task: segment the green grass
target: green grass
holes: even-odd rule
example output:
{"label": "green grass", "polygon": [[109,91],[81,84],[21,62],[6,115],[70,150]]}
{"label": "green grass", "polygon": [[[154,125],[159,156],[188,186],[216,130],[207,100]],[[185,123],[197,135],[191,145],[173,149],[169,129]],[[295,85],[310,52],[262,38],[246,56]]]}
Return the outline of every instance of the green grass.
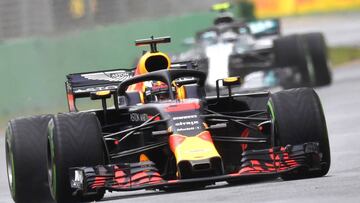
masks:
{"label": "green grass", "polygon": [[[62,98],[63,94],[58,94],[62,97],[59,100],[63,102],[54,108],[48,107],[36,107],[28,108],[32,110],[9,111],[3,112],[0,111],[0,130],[6,128],[7,122],[10,118],[13,118],[19,116],[26,115],[30,115],[46,113],[66,112],[67,110],[67,106],[64,98]],[[332,66],[336,68],[346,63],[356,60],[360,60],[360,46],[342,46],[340,47],[329,47],[329,56]],[[94,108],[95,106],[90,106],[85,102],[82,104],[79,100],[79,106],[83,106],[86,109],[90,108]],[[63,83],[60,83],[61,92],[63,90]],[[96,107],[100,107],[100,104],[96,104]],[[52,109],[52,111],[48,112],[48,109]],[[33,84],[30,81],[29,84]],[[64,75],[62,74],[56,74],[59,75]],[[10,106],[12,110],[12,106],[10,105]],[[62,77],[61,78],[62,81]]]}
{"label": "green grass", "polygon": [[343,46],[345,47],[330,47],[329,50],[329,55],[331,63],[332,63],[333,67],[336,67],[345,63],[355,60],[359,60],[360,58],[360,47],[347,47]]}

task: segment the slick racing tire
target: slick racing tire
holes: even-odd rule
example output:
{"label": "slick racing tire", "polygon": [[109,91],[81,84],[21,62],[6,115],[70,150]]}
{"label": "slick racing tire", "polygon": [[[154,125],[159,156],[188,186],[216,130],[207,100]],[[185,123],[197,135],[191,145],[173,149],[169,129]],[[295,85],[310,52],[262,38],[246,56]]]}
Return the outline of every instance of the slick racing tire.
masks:
{"label": "slick racing tire", "polygon": [[95,195],[80,196],[82,195],[73,196],[73,191],[70,186],[69,172],[69,168],[74,167],[87,167],[105,164],[104,147],[100,124],[96,116],[91,113],[68,113],[55,115],[53,119],[49,122],[48,129],[48,172],[50,189],[52,197],[59,203],[64,203],[85,202],[99,200],[104,196],[105,192],[104,190],[95,191]]}
{"label": "slick racing tire", "polygon": [[307,33],[309,34],[304,34],[303,36],[306,42],[307,48],[310,54],[311,62],[312,60],[313,73],[315,78],[313,82],[314,82],[313,86],[323,86],[331,84],[332,78],[329,63],[327,53],[327,48],[325,39],[322,33]]}
{"label": "slick racing tire", "polygon": [[294,171],[281,176],[284,180],[305,178],[318,177],[326,175],[330,166],[330,150],[327,129],[322,107],[319,97],[313,89],[309,88],[300,88],[298,89],[292,89],[278,92],[270,95],[270,98],[268,102],[268,109],[274,125],[274,130],[273,137],[274,145],[278,146],[295,145],[310,142],[318,142],[321,155],[320,166],[321,170],[309,171],[310,170]]}
{"label": "slick racing tire", "polygon": [[48,122],[51,118],[50,114],[49,115],[37,116],[20,118],[9,121],[6,133],[6,141],[5,145],[6,151],[6,158],[7,174],[11,193],[13,200],[17,203],[48,203],[53,202],[50,193],[47,176],[47,140],[46,135]]}
{"label": "slick racing tire", "polygon": [[298,72],[301,77],[300,81],[296,81],[286,82],[287,84],[282,84],[285,88],[298,87],[304,86],[308,87],[312,85],[312,80],[309,69],[311,65],[309,61],[308,53],[307,53],[305,48],[304,39],[299,35],[290,35],[288,36],[280,37],[274,40],[274,44],[275,64],[276,67],[291,67],[294,72]]}

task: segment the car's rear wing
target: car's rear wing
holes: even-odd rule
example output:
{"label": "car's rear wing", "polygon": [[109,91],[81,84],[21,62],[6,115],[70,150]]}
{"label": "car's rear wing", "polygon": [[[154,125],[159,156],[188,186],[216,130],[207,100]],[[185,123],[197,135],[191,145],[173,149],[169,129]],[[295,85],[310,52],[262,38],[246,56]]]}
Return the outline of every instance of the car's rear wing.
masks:
{"label": "car's rear wing", "polygon": [[75,98],[84,97],[89,97],[91,92],[94,92],[106,90],[116,90],[118,85],[123,81],[130,78],[134,75],[134,69],[117,69],[113,70],[99,71],[93,72],[75,73],[67,75],[67,90],[69,87]]}
{"label": "car's rear wing", "polygon": [[127,79],[132,77],[134,74],[134,69],[115,69],[113,70],[107,70],[90,72],[76,73],[70,74],[66,76],[67,80],[65,83],[66,87],[67,97],[69,108],[70,111],[76,111],[76,107],[75,102],[77,98],[90,97],[92,93],[102,91],[109,91],[113,93],[115,92],[119,84]]}
{"label": "car's rear wing", "polygon": [[[112,94],[116,93],[116,91],[120,83],[134,76],[135,69],[115,69],[113,70],[107,70],[90,72],[76,73],[71,74],[67,75],[66,87],[67,96],[69,108],[70,111],[76,111],[75,100],[78,98],[90,97],[94,93],[102,91],[108,91]],[[190,61],[174,63],[171,66],[172,69],[196,69],[196,64]]]}

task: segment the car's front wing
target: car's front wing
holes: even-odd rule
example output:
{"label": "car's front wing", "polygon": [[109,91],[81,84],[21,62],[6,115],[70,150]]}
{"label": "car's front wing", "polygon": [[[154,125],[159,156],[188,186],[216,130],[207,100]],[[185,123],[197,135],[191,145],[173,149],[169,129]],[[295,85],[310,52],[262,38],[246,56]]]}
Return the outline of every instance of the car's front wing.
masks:
{"label": "car's front wing", "polygon": [[321,155],[319,151],[318,143],[307,143],[299,145],[282,147],[278,147],[262,150],[249,150],[242,153],[242,164],[238,171],[224,175],[187,179],[181,179],[167,180],[163,179],[154,163],[150,161],[135,163],[115,164],[91,167],[76,167],[70,169],[70,177],[71,187],[75,190],[74,194],[79,192],[82,194],[90,193],[100,189],[106,189],[110,191],[124,191],[144,189],[160,189],[168,186],[186,184],[194,182],[200,183],[203,182],[215,182],[227,180],[241,180],[255,177],[274,176],[279,176],[280,174],[289,172],[296,169],[303,168],[307,170],[320,169],[320,163]]}

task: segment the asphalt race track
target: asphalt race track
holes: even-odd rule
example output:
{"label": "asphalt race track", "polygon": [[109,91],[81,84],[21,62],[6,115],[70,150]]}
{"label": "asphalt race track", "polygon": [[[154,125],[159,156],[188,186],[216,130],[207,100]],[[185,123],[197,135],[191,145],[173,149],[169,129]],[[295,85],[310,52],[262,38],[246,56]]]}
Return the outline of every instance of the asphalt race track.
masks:
{"label": "asphalt race track", "polygon": [[314,32],[323,32],[327,40],[328,45],[333,46],[340,46],[344,45],[349,46],[360,46],[360,12],[339,12],[341,13],[329,14],[320,14],[312,16],[305,16],[289,17],[282,19],[282,27],[284,35],[292,34],[297,33]]}
{"label": "asphalt race track", "polygon": [[[360,133],[359,129],[360,113],[360,61],[358,61],[339,68],[334,71],[334,85],[317,90],[322,100],[327,122],[330,140],[332,157],[332,165],[329,173],[326,177],[311,179],[291,181],[283,181],[280,179],[234,186],[228,186],[225,182],[221,182],[214,186],[201,190],[169,193],[153,191],[147,191],[123,192],[108,194],[103,201],[107,203],[127,202],[131,201],[133,203],[154,202],[158,203],[163,202],[188,202],[192,201],[199,202],[295,202],[360,202]],[[3,151],[0,158],[0,168],[1,172],[0,181],[0,203],[8,203],[12,202],[7,185],[5,160],[4,149],[4,137],[2,132],[0,142],[0,147]]]}

